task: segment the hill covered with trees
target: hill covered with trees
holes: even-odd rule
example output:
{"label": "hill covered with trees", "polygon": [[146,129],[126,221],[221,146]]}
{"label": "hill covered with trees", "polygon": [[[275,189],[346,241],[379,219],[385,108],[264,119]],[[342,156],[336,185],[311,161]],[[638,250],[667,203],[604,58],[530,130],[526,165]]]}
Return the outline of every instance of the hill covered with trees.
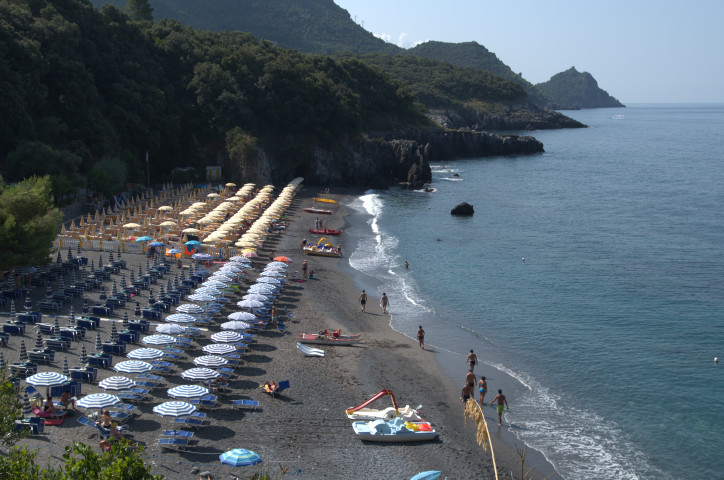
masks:
{"label": "hill covered with trees", "polygon": [[578,72],[573,66],[569,69],[555,75],[548,81],[535,85],[539,89],[545,93],[550,100],[550,107],[557,109],[601,108],[620,107],[625,106],[599,87],[597,82],[589,72]]}

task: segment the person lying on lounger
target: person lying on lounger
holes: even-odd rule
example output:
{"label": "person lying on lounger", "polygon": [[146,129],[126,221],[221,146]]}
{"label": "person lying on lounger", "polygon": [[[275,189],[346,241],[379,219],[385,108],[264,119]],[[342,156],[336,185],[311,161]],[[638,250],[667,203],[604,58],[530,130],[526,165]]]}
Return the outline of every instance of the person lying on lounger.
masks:
{"label": "person lying on lounger", "polygon": [[45,413],[50,414],[59,413],[59,411],[55,406],[53,402],[52,396],[48,396],[44,405],[43,409]]}
{"label": "person lying on lounger", "polygon": [[275,392],[278,388],[278,384],[272,381],[266,381],[262,386],[266,393],[271,393]]}

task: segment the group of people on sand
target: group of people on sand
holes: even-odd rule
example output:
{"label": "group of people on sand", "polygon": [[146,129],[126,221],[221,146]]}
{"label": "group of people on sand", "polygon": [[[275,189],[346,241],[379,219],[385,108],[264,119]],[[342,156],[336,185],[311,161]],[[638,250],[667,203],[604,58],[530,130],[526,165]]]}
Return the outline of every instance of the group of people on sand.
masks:
{"label": "group of people on sand", "polygon": [[[479,362],[472,348],[467,357],[467,362],[469,366],[469,370],[466,375],[464,385],[462,389],[460,398],[465,406],[467,400],[473,398],[476,384],[479,391],[479,398],[481,407],[485,405],[484,399],[488,389],[487,381],[484,375],[478,380],[474,372],[475,365]],[[502,426],[502,416],[504,409],[509,408],[507,400],[501,389],[498,389],[498,394],[492,400],[489,405],[495,404],[499,420],[498,427]]]}

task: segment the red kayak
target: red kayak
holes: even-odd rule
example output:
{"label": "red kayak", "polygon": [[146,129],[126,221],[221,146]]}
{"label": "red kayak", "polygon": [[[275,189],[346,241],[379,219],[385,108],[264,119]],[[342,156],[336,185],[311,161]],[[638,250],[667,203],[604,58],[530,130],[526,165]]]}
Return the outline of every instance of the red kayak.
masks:
{"label": "red kayak", "polygon": [[342,231],[340,230],[328,229],[319,229],[311,228],[310,227],[309,232],[313,234],[324,235],[338,235],[342,233]]}
{"label": "red kayak", "polygon": [[331,215],[333,213],[329,210],[314,208],[305,208],[303,209],[305,212],[319,214]]}

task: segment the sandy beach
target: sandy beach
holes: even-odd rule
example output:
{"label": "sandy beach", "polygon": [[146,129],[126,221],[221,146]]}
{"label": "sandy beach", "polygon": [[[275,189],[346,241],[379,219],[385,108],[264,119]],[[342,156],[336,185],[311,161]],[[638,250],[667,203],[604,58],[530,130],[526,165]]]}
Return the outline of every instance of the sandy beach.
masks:
{"label": "sandy beach", "polygon": [[[282,312],[286,306],[295,319],[282,318],[287,327],[285,334],[271,329],[261,331],[230,382],[231,392],[220,396],[220,407],[207,412],[211,424],[194,432],[199,445],[186,452],[161,451],[155,443],[163,428],[169,428],[173,422],[152,412],[153,406],[169,399],[166,389],[188,383],[178,375],[192,363],[229,313],[237,310],[235,305],[246,289],[233,296],[221,314],[165,378],[165,387],[151,391],[151,398],[140,404],[138,417],[127,425],[131,439],[145,445],[148,461],[153,463],[153,471],[170,479],[198,478],[198,472],[209,472],[213,478],[249,477],[254,468],[278,472],[282,467],[290,478],[345,479],[409,478],[424,470],[441,470],[444,478],[495,478],[489,454],[476,444],[474,424],[465,427],[459,388],[441,368],[435,348],[419,349],[416,341],[390,328],[388,316],[383,314],[378,299],[370,298],[363,314],[358,303],[359,290],[343,259],[306,256],[300,248],[301,239],[318,239],[307,231],[314,223],[314,214],[303,212],[302,208],[314,205],[312,186],[301,190],[287,213],[290,224],[287,232],[269,236],[262,254],[286,255],[294,260],[290,269],[300,281],[289,281],[276,302]],[[383,389],[391,389],[401,406],[423,404],[423,417],[433,424],[439,435],[436,441],[407,444],[366,443],[357,439],[344,412]],[[74,439],[97,445],[92,430],[77,423],[78,413],[60,426],[46,427],[46,434],[22,442],[39,450],[38,458],[56,466],[62,463],[61,453]],[[319,346],[327,352],[324,358],[304,357],[296,347],[295,333],[315,333],[323,329],[362,334],[364,343],[351,346]],[[521,470],[519,458],[509,439],[493,433],[499,475]],[[217,455],[234,448],[246,448],[257,452],[264,461],[260,466],[236,468],[220,464]],[[341,203],[324,220],[329,228],[344,228],[347,211],[342,204],[356,192],[349,191],[330,195]],[[12,336],[8,346],[1,349],[8,364],[16,361],[21,338],[31,350],[35,341],[35,328],[28,328],[24,337]],[[292,387],[273,399],[258,389],[265,380],[289,380]],[[229,406],[232,399],[252,399],[260,401],[260,408],[253,410],[234,410]],[[67,353],[70,366],[76,365],[81,343],[76,341]],[[301,281],[301,263],[306,259],[316,278]],[[130,269],[147,260],[142,255],[123,255]],[[58,352],[52,365],[38,369],[60,371],[65,353]],[[492,407],[484,407],[490,429],[498,422]],[[83,341],[89,353],[94,351],[95,332],[90,332]],[[100,331],[104,341],[110,336],[110,322],[102,322]],[[96,385],[84,384],[83,394],[103,391]],[[100,369],[97,381],[116,373],[111,369]],[[145,290],[139,300],[144,307],[149,293]],[[388,400],[379,400],[379,409],[388,406]],[[90,258],[97,258],[99,252],[84,252]],[[123,317],[123,309],[112,318],[118,321]],[[125,307],[131,317],[134,303]],[[92,292],[88,297],[95,300],[99,292]],[[34,298],[43,292],[33,291]]]}

